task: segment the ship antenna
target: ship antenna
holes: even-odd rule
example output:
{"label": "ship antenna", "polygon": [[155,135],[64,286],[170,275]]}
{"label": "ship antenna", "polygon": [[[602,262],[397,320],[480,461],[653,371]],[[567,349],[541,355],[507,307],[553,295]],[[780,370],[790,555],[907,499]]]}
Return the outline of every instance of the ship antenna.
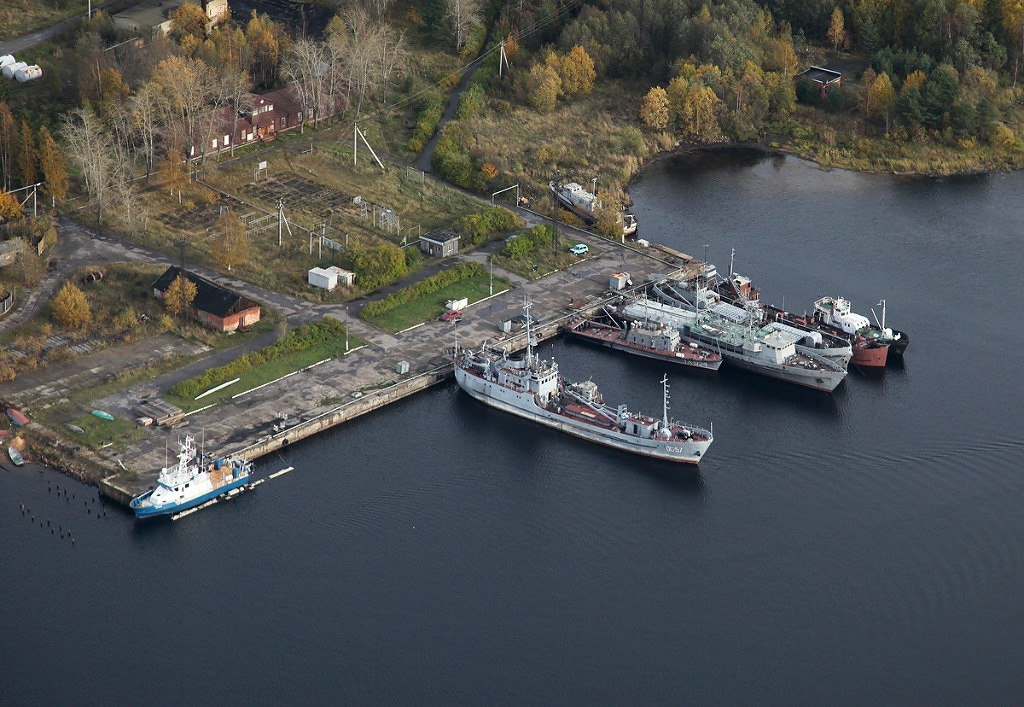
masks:
{"label": "ship antenna", "polygon": [[528,298],[524,296],[524,302],[523,309],[526,321],[527,351],[527,357],[526,361],[528,369],[532,368],[533,362],[533,345],[531,319],[530,312],[531,304]]}
{"label": "ship antenna", "polygon": [[669,389],[667,377],[667,374],[663,374],[662,385],[663,383],[663,423],[665,428],[669,428],[669,419],[668,415],[669,405]]}

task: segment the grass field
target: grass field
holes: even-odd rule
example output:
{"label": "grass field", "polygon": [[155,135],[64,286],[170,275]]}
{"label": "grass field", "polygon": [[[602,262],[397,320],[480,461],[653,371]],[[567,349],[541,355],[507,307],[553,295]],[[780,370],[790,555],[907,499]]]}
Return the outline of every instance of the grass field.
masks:
{"label": "grass field", "polygon": [[[429,295],[409,302],[392,309],[377,317],[365,319],[371,323],[392,333],[401,331],[415,325],[437,319],[445,310],[445,302],[450,299],[467,298],[471,304],[486,298],[491,294],[491,282],[489,276],[485,275],[462,280]],[[511,283],[503,278],[495,277],[493,281],[493,291],[497,293],[509,288]]]}
{"label": "grass field", "polygon": [[86,13],[88,3],[80,0],[67,0],[62,7],[54,7],[54,3],[43,0],[4,0],[0,5],[0,41],[11,40],[72,16]]}
{"label": "grass field", "polygon": [[[321,343],[304,350],[291,353],[253,368],[241,374],[239,381],[216,392],[205,396],[197,400],[180,397],[168,394],[164,396],[165,400],[187,412],[211,405],[229,401],[232,396],[270,382],[326,359],[344,356],[346,352],[346,338],[340,338],[334,341]],[[364,345],[364,341],[353,335],[348,335],[347,348],[351,350]]]}

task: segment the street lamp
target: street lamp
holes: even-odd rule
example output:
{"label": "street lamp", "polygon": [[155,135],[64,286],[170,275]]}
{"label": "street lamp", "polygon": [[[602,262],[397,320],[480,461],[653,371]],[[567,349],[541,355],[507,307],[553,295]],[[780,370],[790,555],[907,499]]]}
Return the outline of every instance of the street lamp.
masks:
{"label": "street lamp", "polygon": [[489,277],[489,295],[493,297],[493,254],[489,258],[489,264],[490,268]]}
{"label": "street lamp", "polygon": [[350,311],[348,305],[345,308],[346,313],[345,334],[345,349],[346,355],[349,351],[349,331],[351,322],[351,318]]}

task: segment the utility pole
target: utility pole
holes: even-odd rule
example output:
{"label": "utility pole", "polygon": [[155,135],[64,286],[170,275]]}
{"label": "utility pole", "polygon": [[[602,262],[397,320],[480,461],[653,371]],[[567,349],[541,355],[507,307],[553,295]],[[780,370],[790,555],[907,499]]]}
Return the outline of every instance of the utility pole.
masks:
{"label": "utility pole", "polygon": [[489,295],[493,297],[493,255],[489,257],[490,274],[489,281]]}
{"label": "utility pole", "polygon": [[279,242],[279,249],[282,245],[283,229],[283,223],[284,219],[283,212],[283,199],[279,198],[278,203],[278,220]]}

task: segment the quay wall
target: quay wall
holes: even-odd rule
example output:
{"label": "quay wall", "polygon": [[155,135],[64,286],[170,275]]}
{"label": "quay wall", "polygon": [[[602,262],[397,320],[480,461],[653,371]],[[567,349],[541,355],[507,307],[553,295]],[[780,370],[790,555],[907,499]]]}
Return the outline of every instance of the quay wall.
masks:
{"label": "quay wall", "polygon": [[[270,435],[261,437],[252,444],[229,452],[252,460],[281,449],[331,428],[349,421],[443,382],[454,376],[451,362],[447,364],[401,380],[384,388],[368,392],[311,418],[305,419]],[[536,323],[531,329],[537,342],[556,337],[565,323],[575,317],[592,315],[625,293],[616,293],[611,296],[590,302],[571,313],[559,316],[549,321]],[[115,473],[99,481],[98,485],[100,494],[126,507],[139,490],[118,485],[119,475]],[[490,347],[504,349],[511,354],[526,348],[526,328],[491,342]]]}

